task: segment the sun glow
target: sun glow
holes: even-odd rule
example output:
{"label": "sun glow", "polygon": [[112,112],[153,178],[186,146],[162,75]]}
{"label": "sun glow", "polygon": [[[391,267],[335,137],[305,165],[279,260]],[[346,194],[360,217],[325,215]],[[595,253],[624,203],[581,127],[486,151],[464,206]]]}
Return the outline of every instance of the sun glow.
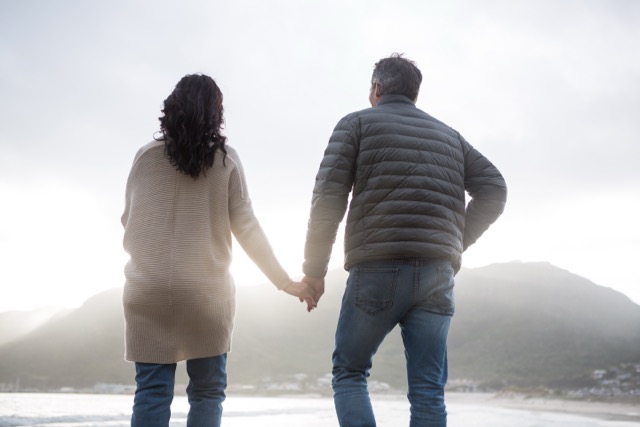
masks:
{"label": "sun glow", "polygon": [[52,306],[75,307],[91,296],[105,289],[122,285],[124,278],[122,270],[126,257],[121,248],[121,232],[118,221],[108,217],[107,211],[98,198],[65,183],[49,182],[44,185],[19,187],[0,185],[0,192],[10,202],[6,205],[18,208],[0,210],[0,258],[3,264],[3,283],[12,290],[5,293],[0,304],[0,311],[9,310],[29,309],[41,306]]}
{"label": "sun glow", "polygon": [[[278,259],[283,267],[289,274],[292,280],[298,280],[303,276],[302,267],[309,209],[307,205],[288,207],[284,210],[275,208],[269,208],[256,210],[256,214],[265,232]],[[241,286],[261,285],[269,282],[266,277],[246,254],[238,243],[234,241],[234,256],[231,269],[236,285]],[[342,240],[343,227],[341,227],[334,245],[330,264],[330,268],[342,268],[343,255]]]}

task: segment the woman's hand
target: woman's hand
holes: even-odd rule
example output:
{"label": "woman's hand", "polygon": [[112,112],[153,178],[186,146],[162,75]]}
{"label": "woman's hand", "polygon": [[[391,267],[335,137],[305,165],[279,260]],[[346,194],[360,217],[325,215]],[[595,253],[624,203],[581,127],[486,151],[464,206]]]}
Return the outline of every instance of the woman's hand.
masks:
{"label": "woman's hand", "polygon": [[317,305],[315,298],[315,293],[312,287],[306,283],[298,282],[290,282],[288,286],[283,290],[287,293],[298,298],[302,302],[306,302],[308,312],[312,311]]}

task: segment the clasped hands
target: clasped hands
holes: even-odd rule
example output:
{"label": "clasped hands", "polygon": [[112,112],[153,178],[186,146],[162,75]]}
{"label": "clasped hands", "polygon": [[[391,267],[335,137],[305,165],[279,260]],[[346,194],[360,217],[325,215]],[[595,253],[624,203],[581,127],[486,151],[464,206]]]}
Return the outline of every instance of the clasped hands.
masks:
{"label": "clasped hands", "polygon": [[324,292],[325,285],[324,278],[319,278],[304,276],[300,282],[292,282],[283,290],[287,293],[298,298],[300,302],[305,302],[307,305],[307,311],[309,312],[316,308],[319,301]]}

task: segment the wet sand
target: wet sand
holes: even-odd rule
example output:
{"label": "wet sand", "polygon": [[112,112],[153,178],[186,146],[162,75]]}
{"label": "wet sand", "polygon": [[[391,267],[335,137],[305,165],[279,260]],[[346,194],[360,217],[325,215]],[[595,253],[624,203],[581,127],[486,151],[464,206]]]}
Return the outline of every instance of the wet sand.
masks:
{"label": "wet sand", "polygon": [[465,393],[450,392],[446,394],[447,405],[465,404],[474,405],[490,405],[504,408],[550,412],[557,412],[582,415],[612,421],[640,421],[640,404],[559,399],[550,398],[532,397],[522,394]]}

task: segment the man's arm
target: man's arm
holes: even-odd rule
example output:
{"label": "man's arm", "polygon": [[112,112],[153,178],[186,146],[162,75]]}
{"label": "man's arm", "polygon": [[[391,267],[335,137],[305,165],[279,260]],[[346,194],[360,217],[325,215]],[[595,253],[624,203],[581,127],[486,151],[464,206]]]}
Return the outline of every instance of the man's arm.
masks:
{"label": "man's arm", "polygon": [[471,199],[466,208],[463,250],[465,250],[476,241],[503,212],[507,197],[507,189],[505,180],[497,168],[483,155],[465,142],[468,149],[465,156],[465,189],[469,194]]}
{"label": "man's arm", "polygon": [[307,277],[321,279],[326,275],[333,245],[335,241],[339,225],[343,218],[347,208],[348,198],[353,185],[355,173],[355,163],[357,155],[357,138],[355,126],[348,119],[342,119],[336,126],[332,134],[317,174],[313,193],[305,247],[305,260],[303,266],[303,272]]}

